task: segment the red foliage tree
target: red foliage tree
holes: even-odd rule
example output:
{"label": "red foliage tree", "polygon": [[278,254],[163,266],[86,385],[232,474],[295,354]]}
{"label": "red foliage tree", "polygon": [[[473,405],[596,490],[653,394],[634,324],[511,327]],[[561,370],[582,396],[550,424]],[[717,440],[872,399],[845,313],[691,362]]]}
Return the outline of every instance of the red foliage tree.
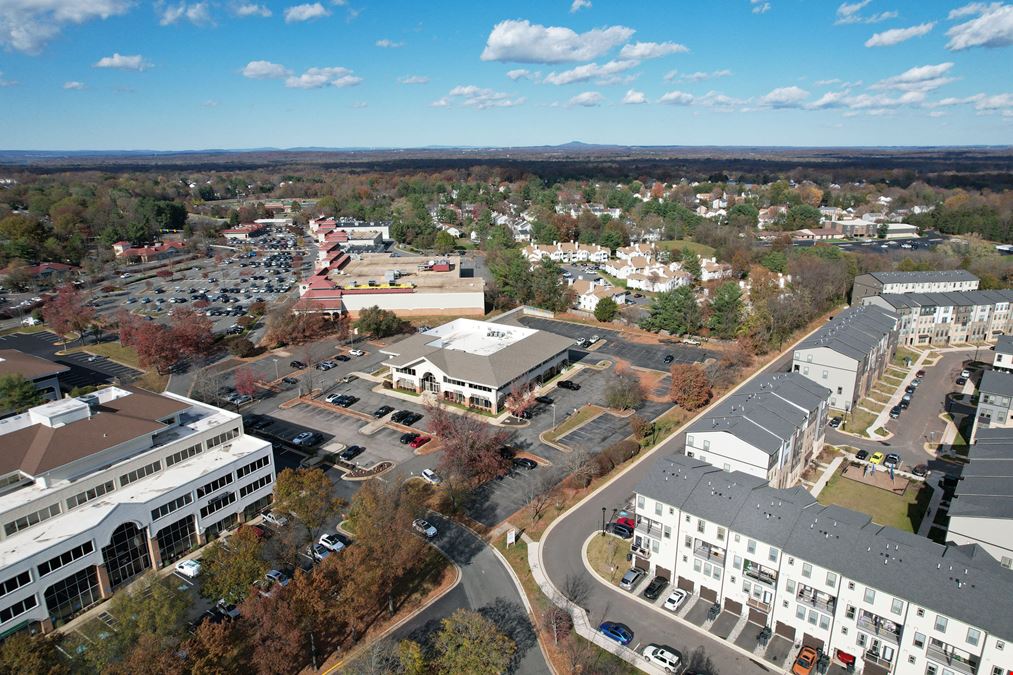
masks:
{"label": "red foliage tree", "polygon": [[179,360],[180,355],[178,350],[173,343],[170,330],[163,325],[153,322],[141,322],[133,333],[131,339],[132,345],[137,352],[141,367],[154,367],[158,373],[163,373]]}
{"label": "red foliage tree", "polygon": [[94,309],[88,305],[86,299],[73,285],[68,284],[60,287],[56,295],[47,301],[42,310],[45,322],[59,335],[65,336],[73,332],[82,332],[90,324],[94,317]]}
{"label": "red foliage tree", "polygon": [[237,393],[244,395],[253,397],[257,392],[256,378],[251,368],[247,366],[236,369],[234,376],[234,387]]}
{"label": "red foliage tree", "polygon": [[443,450],[443,455],[440,461],[440,470],[459,477],[464,481],[479,484],[491,479],[502,472],[507,466],[507,461],[499,452],[507,437],[506,433],[471,415],[455,414],[442,405],[427,406],[430,415],[429,430],[440,439]]}
{"label": "red foliage tree", "polygon": [[121,345],[129,347],[132,346],[138,329],[143,320],[139,317],[121,308],[116,315],[116,321],[119,331],[119,338]]}
{"label": "red foliage tree", "polygon": [[182,355],[193,357],[207,354],[214,342],[211,320],[205,315],[196,312],[191,309],[179,309],[173,313],[170,337],[174,347]]}
{"label": "red foliage tree", "polygon": [[510,393],[505,400],[505,407],[514,415],[518,417],[535,405],[535,389],[529,384],[525,385],[515,384],[512,388]]}
{"label": "red foliage tree", "polygon": [[671,400],[687,410],[696,410],[707,404],[712,396],[711,385],[706,372],[704,368],[698,364],[691,364],[687,365],[674,365],[671,369]]}

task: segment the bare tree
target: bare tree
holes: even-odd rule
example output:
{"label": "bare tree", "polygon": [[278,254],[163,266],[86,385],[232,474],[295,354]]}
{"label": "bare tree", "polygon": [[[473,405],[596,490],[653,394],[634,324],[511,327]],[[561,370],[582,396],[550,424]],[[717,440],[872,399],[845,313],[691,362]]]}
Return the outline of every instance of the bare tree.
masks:
{"label": "bare tree", "polygon": [[553,636],[554,644],[558,645],[560,638],[564,638],[569,635],[573,627],[573,622],[569,613],[564,609],[555,605],[551,605],[542,613],[542,624]]}
{"label": "bare tree", "polygon": [[571,477],[571,482],[574,486],[587,487],[595,475],[595,466],[592,455],[584,448],[578,448],[568,455],[566,462],[566,467],[568,472]]}
{"label": "bare tree", "polygon": [[205,367],[195,371],[193,381],[191,388],[191,395],[199,400],[213,404],[220,404],[221,394],[225,381],[224,375],[220,372],[216,371],[209,367]]}
{"label": "bare tree", "polygon": [[565,578],[561,591],[565,598],[578,607],[582,607],[586,604],[590,590],[588,579],[585,573],[575,575],[571,574]]}
{"label": "bare tree", "polygon": [[539,473],[537,474],[530,474],[525,481],[524,490],[527,505],[530,507],[532,521],[538,521],[551,500],[551,491],[553,486],[553,482],[549,477],[547,473]]}

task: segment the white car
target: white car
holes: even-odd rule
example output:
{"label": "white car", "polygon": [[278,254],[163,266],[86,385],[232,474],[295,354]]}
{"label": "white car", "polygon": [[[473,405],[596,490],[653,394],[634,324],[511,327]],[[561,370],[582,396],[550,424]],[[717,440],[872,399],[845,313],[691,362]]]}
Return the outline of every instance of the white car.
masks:
{"label": "white car", "polygon": [[196,578],[201,573],[201,565],[199,561],[191,559],[182,561],[176,564],[175,571],[179,574],[190,579]]}
{"label": "white car", "polygon": [[424,480],[433,485],[437,485],[442,482],[442,478],[435,472],[430,469],[425,469],[421,472],[421,476]]}
{"label": "white car", "polygon": [[642,653],[645,659],[651,663],[659,666],[667,673],[673,673],[677,672],[682,662],[681,654],[674,648],[663,645],[650,644],[644,648]]}
{"label": "white car", "polygon": [[670,593],[663,605],[664,609],[675,612],[678,609],[688,596],[689,594],[686,590],[677,588]]}
{"label": "white car", "polygon": [[413,528],[418,532],[424,535],[427,539],[431,539],[437,536],[438,530],[424,519],[416,519],[413,523]]}
{"label": "white car", "polygon": [[961,372],[960,377],[967,378],[971,377],[971,371],[967,369],[963,369]]}
{"label": "white car", "polygon": [[126,279],[131,277],[132,275],[129,273],[124,273],[120,275],[121,280],[122,279]]}
{"label": "white car", "polygon": [[345,548],[345,546],[336,534],[324,534],[320,536],[318,543],[329,550],[335,552],[339,552]]}
{"label": "white car", "polygon": [[42,322],[32,317],[27,317],[21,320],[21,326],[34,326]]}
{"label": "white car", "polygon": [[283,586],[287,586],[290,581],[289,577],[284,573],[278,570],[272,569],[265,574],[265,578],[269,581]]}
{"label": "white car", "polygon": [[288,520],[286,517],[278,513],[268,511],[263,514],[263,520],[264,522],[277,527],[281,527],[287,524]]}
{"label": "white car", "polygon": [[358,349],[353,349],[349,351],[350,356],[360,357],[365,355],[365,351]]}

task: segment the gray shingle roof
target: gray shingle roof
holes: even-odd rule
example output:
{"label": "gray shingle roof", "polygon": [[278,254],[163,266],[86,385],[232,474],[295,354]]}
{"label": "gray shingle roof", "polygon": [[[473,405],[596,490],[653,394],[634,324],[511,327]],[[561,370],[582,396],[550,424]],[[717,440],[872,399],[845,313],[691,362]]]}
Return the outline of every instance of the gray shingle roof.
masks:
{"label": "gray shingle roof", "polygon": [[950,281],[950,282],[979,280],[978,277],[965,270],[959,269],[957,270],[923,271],[915,271],[905,272],[893,271],[873,272],[868,275],[885,284],[902,283],[928,283]]}
{"label": "gray shingle roof", "polygon": [[999,335],[995,347],[995,351],[1007,354],[1013,353],[1013,336],[1009,335]]}
{"label": "gray shingle roof", "polygon": [[1013,519],[1013,442],[1013,429],[980,429],[976,435],[976,442],[969,450],[969,462],[965,467],[957,484],[949,512],[951,516]]}
{"label": "gray shingle roof", "polygon": [[1007,302],[1013,302],[1013,290],[1009,289],[991,290],[958,291],[930,293],[884,294],[880,296],[886,303],[895,308],[952,306],[957,307],[965,307],[989,305]]}
{"label": "gray shingle roof", "polygon": [[979,389],[982,394],[986,393],[995,394],[1002,396],[1013,396],[1013,373],[1006,373],[989,370],[984,372]]}
{"label": "gray shingle roof", "polygon": [[836,316],[816,332],[801,342],[795,349],[810,349],[826,347],[860,361],[866,358],[885,336],[894,330],[896,325],[896,316],[891,312],[877,306],[863,305],[848,308]]}
{"label": "gray shingle roof", "polygon": [[1004,569],[977,545],[961,546],[937,544],[926,538],[873,523],[868,515],[835,506],[822,506],[799,489],[779,490],[740,472],[724,472],[698,460],[676,455],[659,460],[636,488],[636,492],[738,531],[769,544],[779,545],[786,554],[835,571],[862,584],[988,631],[1004,640],[1013,640],[1013,612],[1009,612],[1009,598],[1013,596],[1013,572]]}

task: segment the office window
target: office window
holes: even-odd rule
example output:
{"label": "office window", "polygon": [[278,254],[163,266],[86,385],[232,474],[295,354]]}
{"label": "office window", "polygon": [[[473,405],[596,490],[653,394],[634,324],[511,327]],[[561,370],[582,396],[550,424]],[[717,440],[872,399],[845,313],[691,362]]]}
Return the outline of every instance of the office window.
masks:
{"label": "office window", "polygon": [[705,531],[705,523],[702,519],[698,519],[697,526],[697,532],[700,533],[704,533]]}
{"label": "office window", "polygon": [[151,517],[153,521],[164,517],[193,502],[193,497],[190,492],[184,495],[158,507],[151,511]]}
{"label": "office window", "polygon": [[779,551],[775,547],[770,547],[768,557],[769,561],[776,563],[778,559]]}
{"label": "office window", "polygon": [[655,515],[660,516],[662,515],[663,511],[663,506],[661,502],[656,501],[655,504]]}
{"label": "office window", "polygon": [[57,503],[39,510],[17,519],[13,522],[5,523],[4,527],[5,535],[10,536],[20,531],[47,520],[58,515],[62,512],[61,505]]}
{"label": "office window", "polygon": [[832,587],[836,585],[838,579],[837,574],[832,572],[828,572],[826,579],[826,584]]}
{"label": "office window", "polygon": [[30,572],[26,570],[17,575],[0,582],[0,597],[4,596],[28,584],[32,581]]}
{"label": "office window", "polygon": [[914,635],[913,642],[914,646],[918,648],[923,648],[926,640],[926,636],[920,632],[916,632]]}
{"label": "office window", "polygon": [[237,470],[237,478],[242,478],[251,473],[267,466],[270,462],[270,457],[266,455],[248,464],[241,467]]}
{"label": "office window", "polygon": [[794,580],[788,579],[786,583],[786,589],[789,594],[795,594],[796,584]]}
{"label": "office window", "polygon": [[41,563],[37,566],[39,577],[44,576],[65,566],[93,552],[94,548],[92,541],[88,541],[59,555]]}
{"label": "office window", "polygon": [[903,603],[901,600],[894,598],[891,603],[891,612],[897,615],[901,615],[903,608]]}
{"label": "office window", "polygon": [[935,630],[941,632],[945,632],[948,624],[948,619],[940,615],[937,615],[934,626]]}
{"label": "office window", "polygon": [[0,610],[0,623],[5,623],[22,614],[36,607],[38,604],[36,595],[33,595]]}
{"label": "office window", "polygon": [[719,541],[724,541],[726,536],[726,532],[725,528],[721,527],[718,527],[717,532],[717,537]]}
{"label": "office window", "polygon": [[214,513],[232,503],[236,500],[236,492],[227,492],[213,498],[200,511],[200,515],[202,519]]}
{"label": "office window", "polygon": [[754,554],[756,550],[756,541],[751,539],[747,539],[747,553]]}
{"label": "office window", "polygon": [[199,499],[215,492],[223,487],[232,483],[234,479],[234,474],[229,473],[205,484],[197,488],[197,498]]}
{"label": "office window", "polygon": [[873,589],[866,587],[864,594],[864,598],[865,602],[871,604],[875,602],[875,592]]}
{"label": "office window", "polygon": [[72,509],[87,502],[95,499],[113,490],[114,486],[113,481],[108,481],[92,488],[81,492],[66,499],[66,504],[68,509]]}
{"label": "office window", "polygon": [[808,563],[803,563],[802,569],[802,573],[803,577],[807,578],[811,578],[813,569],[812,565]]}
{"label": "office window", "polygon": [[203,445],[200,443],[189,447],[172,454],[166,457],[166,466],[167,468],[203,452]]}
{"label": "office window", "polygon": [[161,470],[161,462],[157,460],[152,463],[129,472],[119,477],[120,487],[124,487],[131,483]]}
{"label": "office window", "polygon": [[980,636],[981,634],[979,630],[972,628],[968,628],[966,639],[966,642],[971,645],[977,646],[979,642]]}

